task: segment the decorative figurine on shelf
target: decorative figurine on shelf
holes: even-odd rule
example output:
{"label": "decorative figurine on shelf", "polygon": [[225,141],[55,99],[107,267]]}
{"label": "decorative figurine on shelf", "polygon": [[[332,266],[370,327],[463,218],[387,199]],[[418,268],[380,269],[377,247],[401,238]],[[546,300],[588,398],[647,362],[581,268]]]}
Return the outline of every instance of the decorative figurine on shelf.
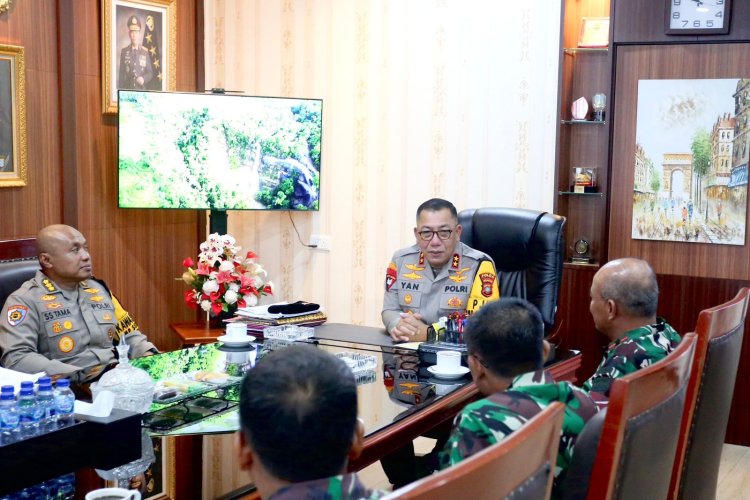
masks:
{"label": "decorative figurine on shelf", "polygon": [[606,95],[602,93],[598,93],[593,96],[592,100],[592,104],[594,111],[594,121],[598,121],[603,122],[605,118]]}
{"label": "decorative figurine on shelf", "polygon": [[571,110],[571,115],[574,120],[586,120],[589,109],[588,103],[585,97],[581,97],[572,103]]}

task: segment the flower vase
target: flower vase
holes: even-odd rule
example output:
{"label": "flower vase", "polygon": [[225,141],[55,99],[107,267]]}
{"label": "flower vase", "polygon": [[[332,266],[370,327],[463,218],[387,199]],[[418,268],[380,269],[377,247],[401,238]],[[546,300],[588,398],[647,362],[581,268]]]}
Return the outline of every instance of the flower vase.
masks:
{"label": "flower vase", "polygon": [[209,317],[208,322],[210,328],[218,328],[225,329],[225,321],[235,316],[237,310],[237,306],[228,306],[228,311],[222,311],[217,314],[209,313]]}

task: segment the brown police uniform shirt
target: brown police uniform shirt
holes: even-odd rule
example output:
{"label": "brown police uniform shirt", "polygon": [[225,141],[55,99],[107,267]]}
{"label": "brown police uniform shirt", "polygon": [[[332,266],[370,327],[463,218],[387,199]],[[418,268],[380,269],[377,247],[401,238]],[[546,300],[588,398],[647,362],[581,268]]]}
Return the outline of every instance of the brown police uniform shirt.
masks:
{"label": "brown police uniform shirt", "polygon": [[129,355],[134,359],[155,348],[138,329],[137,325],[101,282],[91,278],[81,282],[75,291],[62,290],[39,270],[36,275],[7,298],[0,319],[0,363],[4,367],[27,373],[45,372],[49,375],[71,375],[77,371],[117,361],[112,342],[124,335],[130,348]]}
{"label": "brown police uniform shirt", "polygon": [[456,246],[452,259],[434,276],[432,268],[417,245],[399,250],[394,254],[386,272],[384,303],[381,315],[384,326],[390,332],[399,322],[401,312],[421,313],[424,322],[428,324],[436,323],[439,318],[455,312],[474,311],[487,302],[499,298],[498,282],[493,260],[487,255],[460,242]]}

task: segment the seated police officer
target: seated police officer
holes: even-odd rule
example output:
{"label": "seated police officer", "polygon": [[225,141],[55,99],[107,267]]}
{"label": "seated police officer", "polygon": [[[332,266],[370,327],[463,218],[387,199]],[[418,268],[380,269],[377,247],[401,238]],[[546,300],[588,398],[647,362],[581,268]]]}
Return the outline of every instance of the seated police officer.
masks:
{"label": "seated police officer", "polygon": [[381,315],[384,326],[395,341],[415,341],[426,340],[427,328],[441,317],[454,313],[473,312],[489,301],[495,300],[500,296],[494,263],[489,256],[460,242],[461,228],[455,206],[447,200],[435,198],[422,203],[417,210],[415,231],[416,245],[396,251],[386,271],[384,302]]}
{"label": "seated police officer", "polygon": [[92,264],[86,240],[80,232],[68,225],[51,225],[42,229],[37,236],[38,258],[41,268],[34,277],[26,282],[6,300],[0,319],[0,363],[4,367],[28,373],[44,372],[49,375],[69,377],[78,382],[84,382],[98,375],[102,369],[117,359],[113,346],[123,335],[130,348],[130,357],[138,357],[158,352],[139,330],[136,324],[111,293],[103,282],[92,278]]}
{"label": "seated police officer", "polygon": [[268,354],[246,375],[242,383],[240,398],[240,431],[236,437],[240,467],[249,472],[261,498],[267,500],[298,499],[343,500],[379,498],[383,492],[367,490],[354,473],[346,473],[348,459],[359,457],[363,444],[363,426],[357,419],[357,390],[353,374],[343,361],[330,354],[309,345],[294,345]]}

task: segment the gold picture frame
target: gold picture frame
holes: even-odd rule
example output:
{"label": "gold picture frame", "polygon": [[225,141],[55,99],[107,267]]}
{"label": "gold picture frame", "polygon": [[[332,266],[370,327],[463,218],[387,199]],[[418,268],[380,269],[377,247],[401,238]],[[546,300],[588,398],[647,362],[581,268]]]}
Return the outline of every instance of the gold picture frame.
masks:
{"label": "gold picture frame", "polygon": [[608,47],[609,41],[609,35],[610,21],[608,17],[583,17],[581,21],[581,27],[578,45],[579,48],[604,48]]}
{"label": "gold picture frame", "polygon": [[[176,90],[176,0],[102,0],[102,60],[103,76],[102,81],[103,113],[118,113],[117,90],[121,88],[152,90],[159,91]],[[133,40],[130,33],[135,33]]]}
{"label": "gold picture frame", "polygon": [[19,46],[5,45],[0,45],[0,187],[18,187],[27,185],[27,157],[26,118],[25,74],[24,48]]}

